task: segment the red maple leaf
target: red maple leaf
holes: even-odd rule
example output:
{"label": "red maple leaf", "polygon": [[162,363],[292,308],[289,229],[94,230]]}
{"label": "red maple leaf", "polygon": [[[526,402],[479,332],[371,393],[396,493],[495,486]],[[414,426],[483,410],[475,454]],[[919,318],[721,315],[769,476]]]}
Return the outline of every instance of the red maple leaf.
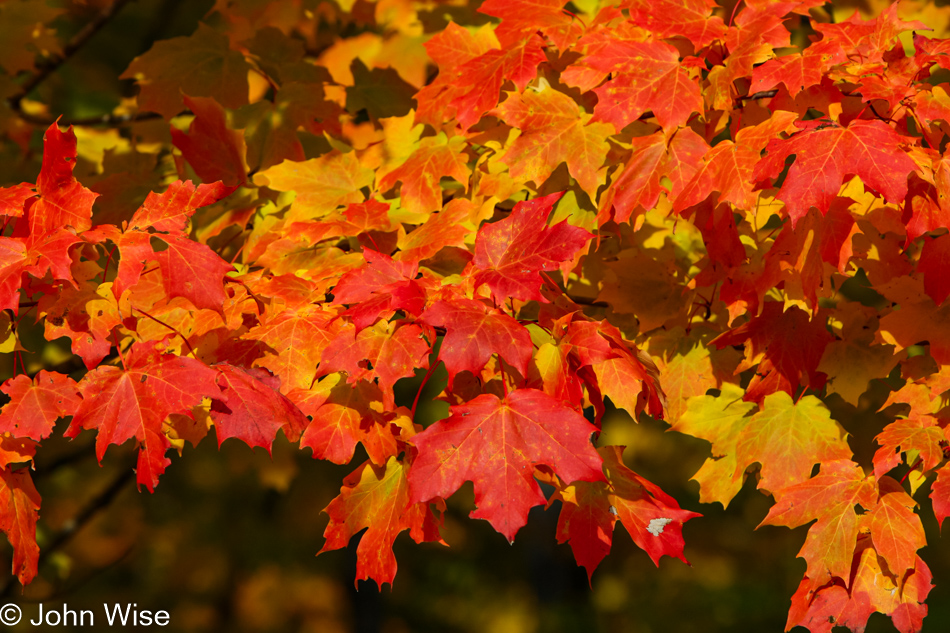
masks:
{"label": "red maple leaf", "polygon": [[682,36],[689,40],[696,50],[725,35],[727,28],[720,17],[711,15],[716,3],[712,0],[624,0],[620,6],[630,11],[631,18],[635,23],[653,33],[655,38],[667,38]]}
{"label": "red maple leaf", "polygon": [[53,230],[71,227],[76,231],[83,231],[91,227],[92,207],[98,195],[83,186],[73,175],[77,154],[77,140],[71,126],[64,134],[54,122],[44,134],[43,164],[36,183],[37,197],[27,201],[29,233],[35,239]]}
{"label": "red maple leaf", "polygon": [[439,524],[428,503],[413,503],[410,498],[405,465],[392,457],[384,466],[376,467],[366,461],[344,479],[340,494],[323,510],[331,517],[324,534],[326,542],[318,554],[346,547],[352,536],[367,528],[357,549],[356,585],[362,579],[374,579],[380,588],[387,583],[392,584],[398,567],[391,548],[398,534],[407,529],[415,542],[443,542],[439,533]]}
{"label": "red maple leaf", "polygon": [[918,271],[923,274],[925,292],[932,298],[937,306],[941,305],[950,294],[950,277],[947,273],[950,268],[950,238],[946,234],[927,240],[918,262]]}
{"label": "red maple leaf", "polygon": [[83,400],[64,436],[76,437],[82,429],[97,429],[96,453],[100,463],[110,444],[121,444],[134,437],[140,445],[136,479],[151,492],[170,461],[164,455],[170,444],[162,429],[162,423],[172,413],[190,415],[192,407],[199,405],[203,397],[220,397],[220,390],[216,382],[217,372],[197,360],[161,353],[153,343],[134,345],[124,357],[125,367],[100,366],[86,374],[78,385]]}
{"label": "red maple leaf", "polygon": [[526,524],[529,508],[546,503],[546,499],[534,477],[534,467],[543,465],[548,467],[565,482],[605,480],[601,470],[601,458],[590,443],[590,436],[597,430],[582,415],[544,393],[533,389],[517,389],[502,400],[492,394],[483,394],[465,404],[451,407],[451,416],[430,426],[410,440],[419,449],[409,473],[410,499],[416,502],[451,496],[466,480],[474,483],[476,509],[469,516],[487,520],[511,542],[520,528]]}
{"label": "red maple leaf", "polygon": [[225,364],[213,367],[219,372],[217,383],[221,389],[221,397],[212,401],[211,416],[215,423],[219,445],[227,438],[234,437],[242,440],[252,447],[260,446],[270,452],[278,430],[282,430],[289,441],[297,441],[309,422],[293,402],[279,392],[279,380],[264,369],[246,369]]}
{"label": "red maple leaf", "polygon": [[389,256],[370,249],[364,249],[363,254],[367,264],[360,268],[343,273],[333,290],[333,304],[343,304],[352,306],[345,314],[351,317],[358,331],[371,325],[384,314],[397,310],[404,310],[410,314],[418,316],[424,308],[427,294],[425,279],[418,279],[418,264],[414,262],[394,260]]}
{"label": "red maple leaf", "polygon": [[611,122],[619,131],[638,119],[645,111],[651,110],[662,128],[669,132],[683,125],[694,112],[702,111],[703,104],[700,86],[684,69],[677,49],[665,42],[653,41],[643,42],[611,40],[583,59],[579,66],[597,70],[603,78],[613,72],[614,77],[595,90],[599,100],[594,110],[595,120]]}
{"label": "red maple leaf", "polygon": [[747,354],[751,357],[764,353],[764,358],[746,392],[745,399],[759,401],[770,393],[781,390],[792,396],[799,385],[805,385],[817,390],[824,384],[826,377],[817,368],[825,348],[833,339],[821,319],[810,319],[807,313],[795,306],[785,311],[781,302],[765,302],[762,314],[714,339],[711,344],[721,349],[729,345],[750,344]]}
{"label": "red maple leaf", "polygon": [[563,194],[558,193],[516,204],[508,218],[481,227],[476,238],[474,264],[478,271],[474,278],[476,288],[484,284],[488,286],[497,302],[504,303],[509,297],[525,301],[533,300],[546,301],[540,292],[542,271],[556,270],[561,262],[568,261],[594,236],[587,231],[571,225],[565,220],[552,227],[548,226],[547,218]]}
{"label": "red maple leaf", "polygon": [[465,370],[475,373],[481,370],[493,354],[497,354],[525,376],[533,348],[528,330],[511,317],[497,310],[492,310],[482,302],[459,297],[448,300],[437,301],[424,312],[420,320],[430,326],[445,327],[446,333],[440,357],[445,363],[448,374],[449,385],[451,386],[457,373]]}
{"label": "red maple leaf", "polygon": [[0,214],[9,217],[19,217],[23,215],[23,208],[25,203],[38,194],[34,190],[34,185],[30,183],[22,183],[9,187],[0,187]]}
{"label": "red maple leaf", "polygon": [[495,34],[503,46],[508,47],[518,43],[539,30],[550,38],[559,49],[564,50],[582,33],[583,27],[564,8],[564,0],[526,0],[516,3],[507,2],[503,0],[487,0],[479,6],[478,11],[503,20],[495,30]]}
{"label": "red maple leaf", "polygon": [[538,66],[546,60],[542,47],[543,41],[536,35],[525,40],[522,44],[503,50],[490,50],[458,67],[457,72],[460,82],[457,89],[461,94],[453,98],[450,104],[458,110],[457,119],[464,128],[468,128],[475,124],[482,116],[497,105],[503,83],[507,80],[512,81],[520,90],[524,90],[528,83],[536,77]]}
{"label": "red maple leaf", "polygon": [[577,482],[556,493],[552,500],[559,499],[563,504],[558,523],[557,536],[559,542],[569,542],[577,562],[587,570],[589,578],[611,548],[615,523],[620,520],[636,544],[647,553],[656,566],[663,555],[686,561],[683,551],[684,545],[682,530],[684,522],[701,515],[680,508],[678,503],[656,486],[627,468],[622,459],[623,446],[608,446],[597,450],[604,460],[603,466],[607,482]]}
{"label": "red maple leaf", "polygon": [[0,389],[12,399],[0,410],[0,432],[10,433],[15,437],[27,437],[38,441],[50,435],[57,419],[74,415],[81,403],[81,399],[75,381],[63,374],[41,370],[33,380],[23,374],[6,381]]}
{"label": "red maple leaf", "polygon": [[12,571],[24,586],[32,581],[37,573],[39,550],[36,540],[36,524],[39,514],[41,499],[32,481],[28,469],[24,468],[12,472],[4,468],[0,472],[0,528],[6,535],[13,549]]}
{"label": "red maple leaf", "polygon": [[246,150],[244,131],[228,129],[225,110],[216,100],[206,97],[191,97],[183,95],[184,103],[195,115],[187,135],[172,126],[171,131],[172,141],[201,179],[208,183],[219,181],[228,186],[237,186],[247,181]]}
{"label": "red maple leaf", "polygon": [[[314,458],[325,459],[338,464],[348,463],[352,460],[357,443],[362,443],[371,461],[378,466],[384,465],[389,458],[400,452],[395,433],[397,429],[390,422],[394,414],[382,414],[377,410],[383,398],[378,386],[362,380],[352,387],[331,377],[315,386],[305,404],[301,402],[301,406],[313,419],[302,435],[300,446],[313,449]],[[295,397],[299,403],[303,394],[294,393]]]}
{"label": "red maple leaf", "polygon": [[846,127],[833,126],[820,128],[816,121],[808,122],[808,128],[786,140],[775,139],[766,146],[767,156],[756,165],[753,176],[756,181],[775,178],[785,169],[786,159],[795,154],[795,161],[790,168],[777,197],[785,203],[793,224],[805,215],[810,207],[817,207],[823,214],[828,211],[841,186],[849,175],[858,175],[866,186],[878,191],[890,202],[901,202],[908,191],[907,176],[916,169],[916,164],[900,146],[909,140],[881,121],[856,120]]}
{"label": "red maple leaf", "polygon": [[181,233],[187,230],[188,221],[197,209],[210,205],[228,196],[235,189],[220,182],[196,185],[189,181],[178,181],[173,183],[162,193],[150,192],[142,205],[133,215],[127,228],[142,230],[151,229],[155,231],[170,233]]}

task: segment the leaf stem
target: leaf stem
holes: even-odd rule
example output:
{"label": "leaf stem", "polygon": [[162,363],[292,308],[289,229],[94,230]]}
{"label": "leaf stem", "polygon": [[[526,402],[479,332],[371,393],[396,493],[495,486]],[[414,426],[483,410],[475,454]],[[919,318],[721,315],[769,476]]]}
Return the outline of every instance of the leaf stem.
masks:
{"label": "leaf stem", "polygon": [[508,395],[507,377],[506,374],[501,357],[496,353],[496,359],[499,365],[502,381],[503,388],[505,399],[507,399]]}
{"label": "leaf stem", "polygon": [[127,371],[127,368],[122,351],[121,352],[121,347],[115,328],[111,329],[111,333],[116,345],[118,355],[123,368],[123,369]]}
{"label": "leaf stem", "polygon": [[102,276],[102,283],[106,283],[107,274],[110,263],[117,247],[114,246],[109,252],[103,269]]}
{"label": "leaf stem", "polygon": [[917,469],[921,464],[922,464],[923,460],[919,455],[913,465],[911,465],[909,469],[900,480],[901,484],[905,483],[910,473]]}
{"label": "leaf stem", "polygon": [[195,351],[186,337],[176,328],[155,317],[147,312],[137,307],[133,307],[133,309],[139,312],[148,318],[169,329],[179,336],[187,347],[192,357],[197,358]]}
{"label": "leaf stem", "polygon": [[417,407],[420,396],[435,367],[437,367],[440,361],[441,346],[440,345],[436,355],[434,361],[429,363],[429,366],[426,373],[423,378],[413,402],[411,409],[411,413],[410,417],[414,420]]}
{"label": "leaf stem", "polygon": [[742,4],[743,0],[738,0],[735,4],[729,19],[728,26],[732,27],[734,20],[735,16],[739,6]]}

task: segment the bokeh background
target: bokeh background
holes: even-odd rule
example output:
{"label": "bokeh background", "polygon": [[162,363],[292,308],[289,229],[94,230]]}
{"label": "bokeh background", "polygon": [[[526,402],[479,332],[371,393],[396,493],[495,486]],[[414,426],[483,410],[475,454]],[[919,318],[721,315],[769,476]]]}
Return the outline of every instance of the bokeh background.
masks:
{"label": "bokeh background", "polygon": [[[806,567],[796,555],[805,540],[806,528],[757,527],[772,503],[749,482],[728,509],[698,504],[698,486],[688,481],[709,453],[707,443],[667,431],[668,425],[645,417],[635,424],[624,412],[607,415],[600,443],[626,445],[626,464],[673,495],[683,507],[703,514],[685,526],[687,565],[665,557],[658,568],[632,542],[618,522],[612,553],[589,579],[576,564],[568,546],[555,543],[559,504],[536,509],[512,546],[485,522],[466,518],[473,505],[470,483],[449,500],[443,535],[450,547],[413,543],[405,532],[394,544],[399,568],[394,586],[379,590],[373,582],[354,585],[356,537],[347,549],[317,556],[328,517],[321,511],[338,492],[341,479],[366,457],[359,451],[350,467],[321,462],[280,438],[270,454],[232,439],[217,448],[213,435],[177,456],[154,494],[135,490],[132,445],[110,448],[101,467],[96,461],[91,432],[65,441],[62,423],[37,454],[35,480],[43,501],[39,538],[43,550],[39,577],[24,590],[4,572],[0,577],[1,602],[53,605],[100,612],[103,602],[136,602],[141,608],[170,611],[173,631],[406,633],[410,631],[518,633],[783,631],[790,599]],[[134,85],[117,77],[157,40],[193,33],[201,19],[213,24],[228,19],[228,12],[275,4],[260,0],[139,0],[129,3],[77,53],[29,95],[38,112],[77,120],[109,113],[134,94]],[[352,19],[326,19],[325,2],[276,2],[313,9],[306,43],[313,56],[346,67],[358,55],[369,65],[385,66],[390,37],[382,26],[358,17],[371,3],[349,2]],[[0,107],[0,186],[35,180],[42,152],[42,130]],[[917,497],[930,545],[920,553],[936,576],[924,631],[950,631],[950,548],[941,539],[923,486]],[[81,155],[76,174],[86,186],[108,188],[108,163],[132,145],[128,132],[117,128],[77,127]],[[81,376],[82,370],[65,345],[49,344],[24,321],[20,331],[27,371],[54,368]],[[886,398],[885,385],[876,385],[855,408],[831,397],[833,414],[846,428],[881,429],[887,420],[876,413]],[[125,177],[121,193],[132,207],[174,170],[173,156],[158,153],[148,167]],[[112,0],[48,2],[66,10],[52,23],[53,37],[66,41]],[[431,3],[412,51],[452,15],[468,24],[488,21],[475,10],[478,2]],[[947,35],[950,10],[943,2],[906,2],[907,13]],[[146,153],[167,143],[167,123],[157,120],[135,124],[138,149]],[[436,374],[423,392],[421,416],[431,421],[444,414],[445,405],[433,400],[445,378]],[[880,12],[887,2],[835,2],[824,9],[840,20],[859,8],[866,17]],[[411,404],[422,376],[400,382],[398,404]],[[0,13],[0,58],[12,40],[2,30],[14,28]],[[13,375],[13,354],[0,354],[0,379]],[[894,631],[888,618],[874,615],[867,631]],[[0,97],[17,89],[14,78],[1,75]],[[874,446],[853,446],[859,459],[868,464]],[[10,569],[10,547],[0,546],[0,570]],[[795,37],[804,38],[810,30],[804,20]]]}

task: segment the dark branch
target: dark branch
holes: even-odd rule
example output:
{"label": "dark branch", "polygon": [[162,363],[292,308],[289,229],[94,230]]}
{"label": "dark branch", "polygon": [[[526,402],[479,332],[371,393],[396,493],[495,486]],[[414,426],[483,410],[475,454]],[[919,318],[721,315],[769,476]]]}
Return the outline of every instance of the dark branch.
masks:
{"label": "dark branch", "polygon": [[[118,127],[137,122],[162,118],[160,114],[152,112],[138,112],[127,114],[108,114],[99,116],[70,119],[59,119],[59,125],[66,127],[72,126],[87,127]],[[57,118],[37,116],[18,110],[17,114],[25,122],[39,126],[46,127],[56,122]]]}
{"label": "dark branch", "polygon": [[[113,480],[111,484],[90,501],[64,528],[54,535],[49,544],[44,547],[40,553],[39,558],[40,564],[52,554],[60,549],[70,540],[100,511],[108,507],[118,495],[132,480],[135,472],[132,467],[122,469],[121,473]],[[9,596],[16,583],[15,577],[11,576],[0,591],[0,596]]]}
{"label": "dark branch", "polygon": [[9,98],[9,104],[11,109],[27,122],[38,124],[43,124],[39,119],[23,112],[22,107],[22,100],[54,73],[90,40],[97,33],[117,15],[131,0],[115,0],[112,5],[107,8],[95,19],[89,23],[66,44],[60,54],[51,56],[39,64],[32,74],[27,78],[15,95]]}
{"label": "dark branch", "polygon": [[100,511],[108,507],[123,489],[133,480],[135,472],[133,468],[123,468],[119,475],[114,479],[112,483],[95,497],[80,511],[78,515],[53,537],[48,545],[44,548],[40,555],[40,561],[59,549],[63,546]]}
{"label": "dark branch", "polygon": [[766,99],[774,97],[778,94],[778,90],[776,88],[775,90],[763,91],[755,93],[754,94],[737,98],[741,101],[746,101]]}

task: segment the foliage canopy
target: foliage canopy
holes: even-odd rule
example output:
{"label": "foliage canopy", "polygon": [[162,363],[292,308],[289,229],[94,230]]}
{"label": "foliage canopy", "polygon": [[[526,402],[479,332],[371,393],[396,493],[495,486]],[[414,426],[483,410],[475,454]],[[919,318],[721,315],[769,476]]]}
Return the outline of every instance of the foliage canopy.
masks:
{"label": "foliage canopy", "polygon": [[[715,3],[711,0],[487,0],[480,5],[404,0],[218,2],[194,34],[159,41],[120,74],[138,89],[101,116],[57,119],[38,87],[126,3],[103,1],[71,39],[56,29],[75,7],[53,8],[38,0],[0,2],[0,133],[26,155],[42,131],[42,166],[29,181],[0,187],[0,347],[20,361],[1,389],[10,399],[0,412],[0,526],[14,548],[13,573],[26,585],[37,573],[36,523],[41,505],[28,466],[60,418],[70,419],[66,437],[93,430],[100,462],[113,444],[136,443],[138,484],[153,492],[177,451],[211,433],[270,450],[278,432],[325,460],[344,465],[366,452],[328,508],[325,552],[343,547],[361,530],[356,578],[392,584],[397,566],[391,544],[406,529],[416,542],[444,542],[439,526],[446,499],[471,480],[478,517],[513,542],[532,508],[561,501],[557,534],[591,575],[610,550],[617,521],[652,559],[684,558],[683,524],[699,516],[623,464],[621,446],[599,446],[598,432],[608,404],[710,442],[711,456],[695,475],[701,501],[728,506],[747,480],[776,500],[762,525],[810,526],[802,552],[808,568],[792,601],[787,627],[863,629],[872,612],[887,614],[901,632],[920,631],[933,578],[917,552],[926,542],[916,499],[929,498],[939,524],[950,514],[948,395],[950,388],[950,159],[944,155],[950,130],[950,41],[927,24],[947,24],[946,15],[926,4],[895,3],[871,17],[841,16],[820,1]],[[35,321],[49,341],[65,338],[83,368],[27,371],[18,331]],[[424,383],[441,364],[447,373],[447,418],[420,425],[415,402],[400,402],[395,385],[419,375]],[[883,429],[844,426],[831,409],[868,407],[873,385],[887,389]],[[865,460],[853,446],[874,440],[879,449]]]}

